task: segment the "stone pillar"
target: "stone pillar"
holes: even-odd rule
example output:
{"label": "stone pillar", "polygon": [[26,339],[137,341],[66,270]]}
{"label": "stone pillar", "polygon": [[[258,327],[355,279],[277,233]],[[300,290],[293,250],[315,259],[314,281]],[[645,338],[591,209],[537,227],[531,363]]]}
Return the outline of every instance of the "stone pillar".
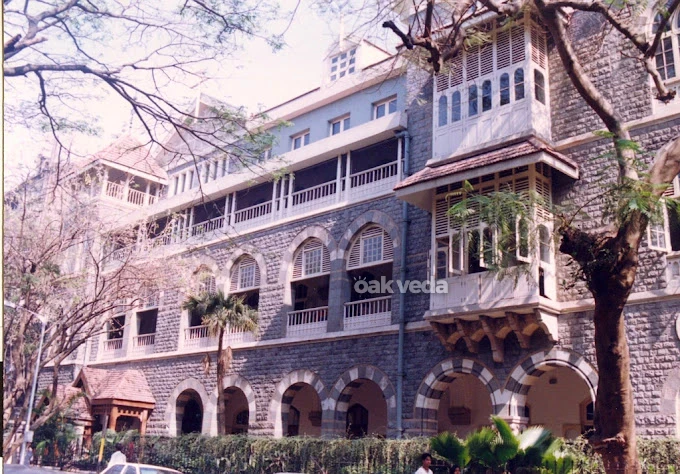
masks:
{"label": "stone pillar", "polygon": [[329,309],[327,328],[328,332],[342,331],[344,323],[344,303],[349,302],[351,293],[351,283],[346,272],[344,260],[332,260],[331,267],[329,291],[329,299],[328,303]]}
{"label": "stone pillar", "polygon": [[528,427],[529,418],[521,416],[500,416],[500,418],[507,422],[511,428],[516,434],[522,431]]}

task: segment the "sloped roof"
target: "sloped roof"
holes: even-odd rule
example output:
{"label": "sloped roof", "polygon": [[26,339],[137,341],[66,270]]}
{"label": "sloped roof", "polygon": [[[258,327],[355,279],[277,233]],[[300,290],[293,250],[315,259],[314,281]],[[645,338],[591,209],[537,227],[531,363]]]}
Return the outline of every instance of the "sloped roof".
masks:
{"label": "sloped roof", "polygon": [[56,399],[60,401],[65,399],[70,402],[70,406],[66,410],[66,416],[71,419],[80,420],[87,420],[92,421],[93,419],[90,413],[90,408],[83,391],[79,388],[68,385],[58,385],[57,388]]}
{"label": "sloped roof", "polygon": [[83,379],[87,394],[91,400],[106,399],[115,399],[156,404],[156,403],[145,376],[140,370],[133,369],[119,370],[115,369],[111,370],[85,367],[77,379]]}
{"label": "sloped roof", "polygon": [[167,178],[167,174],[163,168],[159,165],[151,154],[148,148],[136,139],[128,135],[126,135],[117,140],[102,150],[93,155],[92,161],[100,160],[105,160],[111,162],[158,177]]}
{"label": "sloped roof", "polygon": [[546,144],[535,137],[530,138],[511,145],[474,155],[449,163],[438,166],[428,166],[397,184],[394,189],[398,190],[424,182],[452,175],[473,169],[480,169],[493,164],[540,152],[545,152],[572,168],[578,169],[577,164],[570,158],[556,151]]}

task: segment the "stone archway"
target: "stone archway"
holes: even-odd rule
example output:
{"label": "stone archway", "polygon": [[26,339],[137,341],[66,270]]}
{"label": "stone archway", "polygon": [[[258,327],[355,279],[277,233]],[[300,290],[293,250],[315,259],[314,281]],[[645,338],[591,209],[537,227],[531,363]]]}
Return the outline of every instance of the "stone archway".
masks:
{"label": "stone archway", "polygon": [[195,379],[190,378],[183,381],[175,387],[168,398],[166,406],[165,417],[168,428],[168,435],[173,436],[181,435],[182,422],[184,415],[184,408],[191,400],[200,406],[202,413],[201,427],[200,432],[204,434],[210,434],[213,427],[212,419],[214,416],[214,405],[211,401],[202,383]]}
{"label": "stone archway", "polygon": [[330,418],[333,422],[329,426],[328,434],[333,436],[344,437],[346,433],[348,411],[352,405],[352,396],[360,390],[364,381],[368,381],[375,384],[382,393],[385,403],[386,412],[385,437],[396,437],[396,393],[392,384],[387,375],[376,367],[368,365],[355,366],[343,374],[335,384],[330,394],[332,408],[328,414],[324,412],[324,419]]}
{"label": "stone archway", "polygon": [[468,374],[477,378],[488,391],[491,402],[492,414],[499,414],[503,407],[500,385],[490,369],[480,362],[467,358],[457,358],[444,360],[431,369],[425,377],[417,392],[414,409],[414,419],[416,423],[420,422],[420,429],[413,434],[428,436],[436,435],[438,431],[438,413],[440,401],[444,393],[455,379],[455,374]]}
{"label": "stone archway", "polygon": [[511,418],[516,417],[519,426],[525,426],[528,421],[526,405],[528,392],[542,375],[553,370],[557,367],[564,367],[573,370],[579,378],[585,382],[591,400],[595,401],[598,379],[597,371],[579,354],[569,350],[553,348],[549,350],[538,352],[528,356],[512,370],[504,386],[507,392],[509,414]]}
{"label": "stone archway", "polygon": [[322,411],[319,415],[321,416],[321,433],[323,434],[326,430],[327,418],[324,414],[328,398],[327,391],[323,383],[317,374],[309,370],[302,369],[291,372],[282,378],[275,388],[270,405],[269,414],[270,420],[273,424],[274,428],[274,436],[278,438],[287,434],[289,412],[295,395],[306,386],[310,386],[317,393]]}
{"label": "stone archway", "polygon": [[[244,410],[247,410],[247,424],[237,423],[238,429],[247,431],[250,429],[250,425],[256,420],[256,399],[254,390],[248,380],[236,374],[232,374],[224,377],[222,385],[222,389],[226,392],[227,398],[227,408],[229,408],[228,404],[231,397],[243,410],[237,410],[233,414],[235,419]],[[217,415],[216,411],[217,403],[217,388],[210,395],[211,406],[214,407],[212,413],[211,430],[208,434],[213,436],[217,435]]]}

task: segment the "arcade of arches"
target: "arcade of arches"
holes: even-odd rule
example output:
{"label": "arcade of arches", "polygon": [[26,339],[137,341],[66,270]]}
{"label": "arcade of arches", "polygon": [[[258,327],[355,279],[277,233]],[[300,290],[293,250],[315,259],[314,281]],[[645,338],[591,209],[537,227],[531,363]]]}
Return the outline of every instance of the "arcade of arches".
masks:
{"label": "arcade of arches", "polygon": [[[592,395],[597,382],[596,375],[583,374],[582,366],[570,365],[562,361],[546,360],[526,369],[519,365],[502,388],[488,368],[470,359],[450,359],[439,364],[423,380],[416,402],[415,415],[407,429],[410,435],[427,435],[447,431],[453,432],[462,437],[489,424],[489,415],[498,414],[502,417],[514,410],[522,421],[520,426],[542,425],[560,437],[573,438],[592,429],[594,415]],[[340,436],[355,438],[371,435],[382,437],[392,436],[394,424],[394,397],[391,382],[373,376],[373,380],[365,377],[366,371],[347,383],[341,376],[333,391],[338,399],[329,401],[329,393],[318,380],[294,378],[289,381],[290,385],[278,395],[280,409],[268,416],[281,416],[281,436]],[[202,390],[187,388],[180,393],[175,402],[176,434],[211,431],[212,421],[203,419],[207,416],[215,417],[214,403],[198,394]],[[225,389],[226,433],[231,434],[247,433],[252,420],[254,401],[252,390],[246,387],[249,397],[240,387],[232,386]]]}

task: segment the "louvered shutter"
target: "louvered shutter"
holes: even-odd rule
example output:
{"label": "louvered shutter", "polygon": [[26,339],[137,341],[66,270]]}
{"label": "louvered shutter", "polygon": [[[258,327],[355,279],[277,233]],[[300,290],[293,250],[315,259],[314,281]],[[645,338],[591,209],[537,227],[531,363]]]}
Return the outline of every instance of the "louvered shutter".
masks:
{"label": "louvered shutter", "polygon": [[511,60],[512,64],[515,64],[524,61],[525,57],[525,51],[524,28],[523,24],[521,25],[512,27],[511,32]]}
{"label": "louvered shutter", "polygon": [[510,66],[510,32],[507,28],[497,33],[497,69],[501,69]]}
{"label": "louvered shutter", "polygon": [[[349,269],[365,266],[371,266],[380,264],[386,262],[392,261],[394,256],[394,250],[392,241],[388,233],[378,226],[372,226],[365,229],[355,240],[350,249],[347,267]],[[381,258],[377,260],[366,261],[364,253],[373,254],[374,247],[365,250],[365,245],[371,245],[376,241],[376,237],[381,237]]]}
{"label": "louvered shutter", "polygon": [[486,75],[492,73],[494,69],[493,58],[493,43],[489,43],[481,46],[481,58],[480,56],[481,64],[481,75]]}
{"label": "louvered shutter", "polygon": [[542,68],[545,69],[547,64],[547,50],[545,34],[540,26],[532,22],[531,27],[531,35],[532,57],[533,62],[537,64]]}
{"label": "louvered shutter", "polygon": [[463,82],[463,63],[462,58],[463,54],[461,51],[452,61],[450,76],[450,87],[455,87],[461,85]]}
{"label": "louvered shutter", "polygon": [[444,73],[439,73],[435,75],[436,90],[437,92],[441,92],[447,90],[449,87],[449,76],[448,72],[442,72]]}
{"label": "louvered shutter", "polygon": [[[256,288],[260,286],[260,271],[259,266],[253,257],[247,255],[242,257],[232,269],[230,277],[230,292],[236,292],[252,288]],[[242,272],[247,272],[252,271],[247,267],[252,267],[253,274],[253,284],[248,286],[242,286],[241,277]]]}
{"label": "louvered shutter", "polygon": [[475,79],[479,77],[480,73],[480,67],[479,63],[480,57],[480,48],[478,45],[472,47],[467,51],[466,66],[466,75],[465,80],[470,81]]}
{"label": "louvered shutter", "polygon": [[[310,239],[299,249],[294,260],[293,276],[293,280],[311,277],[312,276],[322,275],[330,273],[330,257],[329,252],[325,245],[318,239]],[[305,268],[305,254],[309,255],[320,249],[321,253],[320,271],[314,272],[309,272],[309,268]]]}

